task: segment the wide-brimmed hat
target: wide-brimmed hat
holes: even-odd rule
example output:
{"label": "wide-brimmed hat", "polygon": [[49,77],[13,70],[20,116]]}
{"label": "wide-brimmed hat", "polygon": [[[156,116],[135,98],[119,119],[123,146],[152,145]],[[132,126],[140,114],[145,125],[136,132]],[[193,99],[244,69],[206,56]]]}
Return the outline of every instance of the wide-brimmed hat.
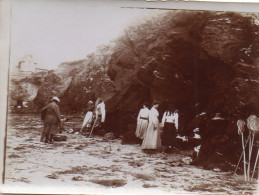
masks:
{"label": "wide-brimmed hat", "polygon": [[224,119],[221,115],[220,113],[216,113],[214,118],[211,120],[224,120]]}
{"label": "wide-brimmed hat", "polygon": [[217,113],[216,112],[215,117],[221,117],[221,113]]}
{"label": "wide-brimmed hat", "polygon": [[60,102],[60,99],[56,96],[55,95],[52,99],[52,100],[56,100],[54,101]]}

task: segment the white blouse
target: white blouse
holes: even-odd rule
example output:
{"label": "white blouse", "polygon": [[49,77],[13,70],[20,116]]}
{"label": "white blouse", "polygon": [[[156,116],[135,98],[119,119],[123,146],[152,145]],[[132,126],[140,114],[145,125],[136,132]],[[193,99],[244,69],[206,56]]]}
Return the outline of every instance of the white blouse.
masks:
{"label": "white blouse", "polygon": [[149,113],[149,122],[151,122],[155,125],[158,125],[159,124],[159,120],[158,119],[159,113],[156,108],[152,107]]}
{"label": "white blouse", "polygon": [[137,119],[137,120],[142,119],[140,118],[147,119],[148,121],[149,115],[150,110],[146,107],[144,108],[142,108],[139,112]]}
{"label": "white blouse", "polygon": [[171,113],[167,111],[166,111],[163,116],[162,121],[162,125],[163,127],[165,122],[172,123],[174,123],[177,130],[178,128],[178,120],[179,116],[177,112]]}

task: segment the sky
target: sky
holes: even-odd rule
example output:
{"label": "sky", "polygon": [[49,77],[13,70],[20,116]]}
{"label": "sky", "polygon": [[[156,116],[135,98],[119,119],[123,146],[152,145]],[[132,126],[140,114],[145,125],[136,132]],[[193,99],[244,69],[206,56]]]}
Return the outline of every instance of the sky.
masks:
{"label": "sky", "polygon": [[40,68],[52,69],[57,67],[61,62],[71,61],[85,58],[89,53],[94,52],[97,46],[103,44],[107,44],[111,40],[117,37],[127,25],[137,18],[142,17],[143,15],[147,16],[150,10],[139,9],[121,8],[118,5],[94,3],[93,1],[76,1],[40,0],[36,0],[32,1],[28,0],[15,0],[12,4],[12,18],[11,51],[11,67],[16,66],[19,61],[26,55],[32,55]]}
{"label": "sky", "polygon": [[149,17],[156,10],[131,8],[121,8],[124,7],[154,7],[178,9],[195,9],[200,10],[204,8],[227,11],[230,10],[244,11],[249,10],[253,7],[258,11],[254,5],[246,4],[224,4],[188,2],[164,2],[151,2],[136,0],[84,0],[12,0],[11,7],[12,5],[11,45],[10,62],[11,68],[17,65],[19,61],[26,55],[32,55],[34,59],[38,64],[39,68],[53,69],[63,62],[77,60],[85,58],[88,54],[94,52],[97,47],[102,44],[107,44],[111,40],[117,37],[127,25],[138,18]]}

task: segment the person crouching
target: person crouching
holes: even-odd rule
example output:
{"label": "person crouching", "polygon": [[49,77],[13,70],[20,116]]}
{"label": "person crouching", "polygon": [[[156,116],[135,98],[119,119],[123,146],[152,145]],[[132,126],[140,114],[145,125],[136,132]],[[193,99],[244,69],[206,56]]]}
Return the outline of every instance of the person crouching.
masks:
{"label": "person crouching", "polygon": [[59,98],[55,96],[55,97],[52,98],[52,102],[50,103],[42,109],[42,113],[44,113],[44,125],[45,139],[45,143],[52,143],[54,134],[58,133],[59,130],[58,127],[61,121],[60,112],[60,110],[58,104],[60,102]]}

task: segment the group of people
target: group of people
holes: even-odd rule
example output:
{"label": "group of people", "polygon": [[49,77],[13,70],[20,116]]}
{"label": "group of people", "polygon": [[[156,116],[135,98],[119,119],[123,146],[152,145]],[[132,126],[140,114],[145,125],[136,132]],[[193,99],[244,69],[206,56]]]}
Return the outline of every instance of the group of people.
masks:
{"label": "group of people", "polygon": [[[142,108],[139,112],[137,120],[136,136],[143,140],[141,148],[143,149],[160,149],[164,146],[169,149],[176,145],[176,136],[178,129],[178,112],[173,105],[169,105],[163,115],[161,123],[159,121],[159,115],[158,108],[160,104],[158,101],[155,101],[151,109],[149,110],[147,103],[144,103]],[[53,142],[53,136],[61,130],[58,127],[62,126],[62,119],[60,114],[59,103],[60,102],[59,98],[55,96],[51,100],[42,110],[41,114],[41,118],[44,122],[44,128],[42,132],[40,141],[44,142],[49,143]],[[95,103],[95,104],[91,101],[88,102],[88,111],[85,116],[82,126],[80,130],[81,133],[90,132],[90,136],[95,127],[99,127],[102,128],[105,121],[106,115],[105,105],[104,101],[100,98],[98,98]]]}
{"label": "group of people", "polygon": [[147,103],[144,103],[142,108],[139,112],[137,119],[137,126],[135,136],[143,140],[141,148],[144,150],[149,149],[155,150],[157,149],[161,149],[163,146],[169,149],[177,145],[176,140],[176,136],[178,129],[178,120],[179,116],[177,111],[172,104],[168,106],[166,110],[163,115],[161,123],[159,121],[159,115],[158,108],[160,104],[158,101],[155,101],[151,109],[148,108]]}
{"label": "group of people", "polygon": [[95,103],[95,105],[94,106],[92,101],[89,101],[88,104],[88,110],[85,116],[80,132],[86,132],[90,131],[90,135],[95,127],[97,127],[102,128],[105,121],[106,115],[105,103],[104,102],[101,98],[98,98]]}

